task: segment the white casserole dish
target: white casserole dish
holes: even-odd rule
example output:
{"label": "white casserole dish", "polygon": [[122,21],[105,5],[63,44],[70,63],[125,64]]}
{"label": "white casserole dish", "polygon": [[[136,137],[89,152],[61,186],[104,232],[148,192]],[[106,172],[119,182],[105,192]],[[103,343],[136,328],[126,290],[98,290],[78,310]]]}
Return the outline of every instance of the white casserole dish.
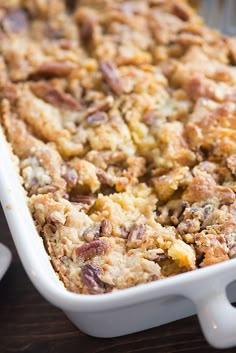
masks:
{"label": "white casserole dish", "polygon": [[[37,232],[27,206],[23,190],[11,159],[10,151],[0,127],[0,149],[1,153],[0,166],[0,198],[15,244],[24,267],[31,280],[40,293],[52,304],[62,309],[75,325],[83,331],[93,336],[100,337],[111,337],[123,335],[139,331],[164,324],[197,313],[204,335],[210,344],[218,348],[224,348],[236,345],[236,311],[229,302],[226,293],[226,288],[236,277],[236,259],[195,271],[186,273],[173,277],[108,294],[94,295],[81,295],[69,292],[64,288],[58,279],[51,265],[42,241]],[[231,286],[230,300],[236,300],[236,283]]]}
{"label": "white casserole dish", "polygon": [[0,280],[1,280],[10,264],[12,256],[11,257],[11,253],[7,247],[2,244],[0,244]]}

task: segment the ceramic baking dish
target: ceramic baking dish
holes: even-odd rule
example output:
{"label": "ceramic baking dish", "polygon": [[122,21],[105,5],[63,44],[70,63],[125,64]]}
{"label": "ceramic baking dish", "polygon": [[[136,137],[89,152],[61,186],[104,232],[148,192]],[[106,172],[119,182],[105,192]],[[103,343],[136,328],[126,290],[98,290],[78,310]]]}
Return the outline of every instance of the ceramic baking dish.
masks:
{"label": "ceramic baking dish", "polygon": [[8,248],[2,244],[0,244],[0,280],[1,280],[10,264],[11,260],[11,254]]}
{"label": "ceramic baking dish", "polygon": [[[93,336],[100,337],[111,337],[124,335],[164,324],[197,313],[204,334],[209,343],[216,347],[221,348],[236,345],[236,310],[231,305],[226,294],[226,288],[236,277],[236,259],[173,277],[108,294],[94,295],[82,295],[68,292],[58,279],[51,265],[42,241],[37,232],[26,203],[24,192],[11,159],[11,153],[0,127],[0,198],[15,244],[24,267],[30,279],[41,294],[54,305],[62,309],[74,324],[83,331]],[[236,300],[236,283],[231,285],[230,300]]]}

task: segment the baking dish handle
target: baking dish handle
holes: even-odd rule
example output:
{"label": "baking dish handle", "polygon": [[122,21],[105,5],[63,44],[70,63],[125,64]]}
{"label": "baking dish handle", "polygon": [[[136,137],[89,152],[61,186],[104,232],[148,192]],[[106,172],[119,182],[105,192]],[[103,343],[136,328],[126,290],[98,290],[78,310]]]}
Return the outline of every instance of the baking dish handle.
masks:
{"label": "baking dish handle", "polygon": [[233,307],[229,301],[226,294],[225,286],[219,285],[209,280],[209,283],[205,283],[202,285],[206,288],[198,288],[198,293],[202,291],[201,295],[191,295],[192,299],[195,303],[201,327],[206,338],[211,345],[217,348],[228,348],[236,345],[236,308]]}

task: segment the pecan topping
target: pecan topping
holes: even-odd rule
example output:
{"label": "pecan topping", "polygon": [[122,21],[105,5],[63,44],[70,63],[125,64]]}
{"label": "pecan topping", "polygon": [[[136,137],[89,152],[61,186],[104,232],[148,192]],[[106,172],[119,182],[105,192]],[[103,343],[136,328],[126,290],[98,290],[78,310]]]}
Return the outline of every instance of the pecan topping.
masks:
{"label": "pecan topping", "polygon": [[143,236],[145,232],[146,227],[145,224],[139,223],[135,223],[131,228],[128,236],[128,240],[131,241],[142,240]]}
{"label": "pecan topping", "polygon": [[78,111],[82,109],[80,103],[69,94],[63,92],[58,90],[48,83],[46,82],[38,82],[31,85],[31,88],[33,92],[36,96],[57,107],[63,108],[65,109]]}
{"label": "pecan topping", "polygon": [[105,219],[103,219],[101,223],[101,229],[100,231],[102,236],[110,237],[109,236],[111,235],[112,231],[112,224],[109,220]]}
{"label": "pecan topping", "polygon": [[105,253],[108,249],[108,244],[105,240],[101,239],[97,240],[95,240],[88,243],[82,245],[75,250],[77,256],[81,258],[86,261],[96,256],[99,256]]}
{"label": "pecan topping", "polygon": [[101,61],[100,66],[101,71],[104,79],[107,84],[111,90],[111,91],[117,95],[121,95],[123,91],[122,82],[119,73],[115,64],[109,61]]}
{"label": "pecan topping", "polygon": [[100,226],[96,225],[93,225],[91,226],[84,231],[83,236],[86,241],[90,242],[94,240],[97,240],[99,238],[100,234]]}
{"label": "pecan topping", "polygon": [[99,279],[98,274],[100,273],[100,269],[96,266],[92,264],[85,264],[81,269],[81,279],[84,285],[86,285],[88,289],[91,293],[95,293],[99,294],[100,293],[104,293],[105,289],[105,286],[103,282]]}
{"label": "pecan topping", "polygon": [[65,77],[69,75],[75,67],[75,64],[74,64],[70,62],[47,62],[49,63],[45,63],[38,67],[35,72],[34,71],[31,75],[32,78],[43,77]]}
{"label": "pecan topping", "polygon": [[86,118],[88,124],[95,126],[97,126],[103,123],[107,122],[107,120],[108,118],[106,113],[99,111],[98,111],[93,114],[88,116],[87,119]]}
{"label": "pecan topping", "polygon": [[16,33],[23,30],[27,29],[28,23],[27,15],[25,11],[21,9],[12,9],[14,10],[9,11],[3,19],[2,21],[2,25],[5,31],[8,32],[12,32]]}

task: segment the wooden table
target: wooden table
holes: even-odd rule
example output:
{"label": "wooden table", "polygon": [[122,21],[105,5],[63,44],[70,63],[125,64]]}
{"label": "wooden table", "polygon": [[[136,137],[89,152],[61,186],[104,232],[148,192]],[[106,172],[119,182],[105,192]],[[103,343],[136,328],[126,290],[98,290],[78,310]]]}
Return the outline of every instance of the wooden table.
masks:
{"label": "wooden table", "polygon": [[[25,273],[15,249],[8,227],[1,209],[0,210],[0,236],[1,242],[8,246],[11,250],[13,254],[13,261],[9,270],[0,284],[0,353],[12,352],[21,353],[109,353],[129,353],[133,352],[146,353],[156,352],[161,353],[186,352],[199,352],[203,353],[210,352],[220,352],[210,347],[205,341],[203,337],[196,317],[192,317],[139,333],[112,339],[101,339],[90,337],[76,329],[64,315],[60,310],[52,306],[43,299],[34,288]],[[236,352],[236,348],[222,351],[221,352]]]}

